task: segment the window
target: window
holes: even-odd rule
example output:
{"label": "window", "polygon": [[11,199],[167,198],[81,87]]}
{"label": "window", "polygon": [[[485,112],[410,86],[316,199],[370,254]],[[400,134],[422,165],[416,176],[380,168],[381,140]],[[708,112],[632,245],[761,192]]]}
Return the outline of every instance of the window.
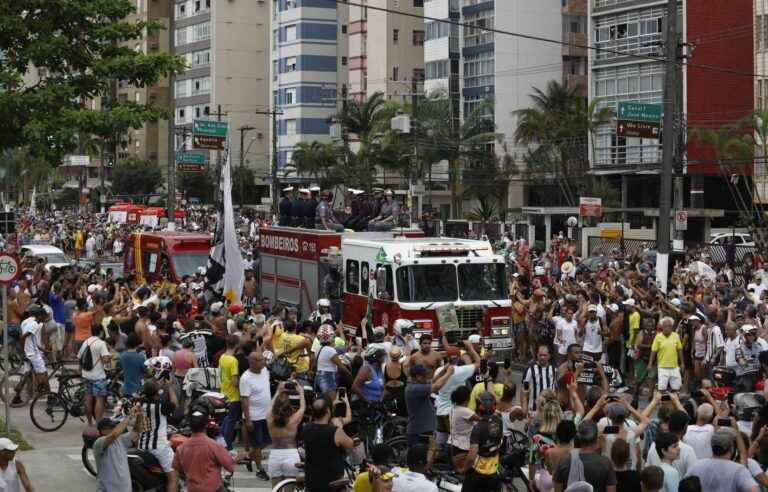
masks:
{"label": "window", "polygon": [[286,119],[285,121],[286,135],[296,135],[297,127],[297,123],[296,119]]}
{"label": "window", "polygon": [[343,66],[347,66],[348,62],[348,58],[346,56],[342,56],[341,59],[341,65]]}
{"label": "window", "polygon": [[187,32],[188,32],[187,28],[178,28],[180,29],[176,29],[175,36],[175,45],[179,46],[182,45],[187,44]]}
{"label": "window", "polygon": [[200,0],[195,0],[194,3],[194,12],[197,13],[201,11],[202,7],[202,1]]}
{"label": "window", "polygon": [[425,32],[421,30],[414,30],[413,33],[412,37],[412,41],[414,46],[422,46],[424,45],[425,37]]}
{"label": "window", "polygon": [[210,77],[203,77],[197,78],[192,80],[192,96],[197,95],[208,94],[210,91]]}
{"label": "window", "polygon": [[296,8],[297,6],[297,1],[295,0],[286,0],[285,4],[285,8],[286,10]]}
{"label": "window", "polygon": [[427,80],[431,80],[448,78],[450,73],[449,60],[438,60],[440,61],[427,62],[425,65],[425,75]]}
{"label": "window", "polygon": [[464,65],[463,69],[465,84],[466,88],[476,87],[489,86],[494,84],[494,55],[491,51],[474,55],[468,55],[464,57]]}
{"label": "window", "polygon": [[577,33],[581,32],[581,27],[579,22],[572,22],[574,21],[570,22],[570,32],[573,33]]}
{"label": "window", "polygon": [[285,41],[288,42],[295,41],[297,38],[297,26],[294,24],[285,27]]}
{"label": "window", "polygon": [[370,276],[370,268],[368,262],[362,262],[361,264],[360,281],[361,293],[367,295],[369,291],[370,283],[369,284]]}
{"label": "window", "polygon": [[176,18],[179,19],[186,17],[186,5],[185,3],[181,3],[176,5]]}
{"label": "window", "polygon": [[458,266],[458,271],[460,295],[461,299],[467,301],[472,301],[490,299],[505,299],[508,297],[507,290],[507,284],[505,266],[501,264],[463,264]]}
{"label": "window", "polygon": [[[760,52],[765,49],[765,40],[764,36],[763,31],[765,27],[764,22],[764,16],[757,14],[755,24],[755,31],[756,51]],[[768,16],[765,17],[768,18]]]}
{"label": "window", "polygon": [[193,30],[192,42],[205,40],[209,39],[211,34],[210,26],[210,22],[206,22],[192,26]]}
{"label": "window", "polygon": [[396,270],[396,285],[399,302],[436,302],[455,301],[458,297],[457,279],[455,266],[451,264],[444,265],[416,265],[401,267]]}
{"label": "window", "polygon": [[392,80],[396,81],[399,80],[399,67],[397,66],[393,66],[392,73]]}
{"label": "window", "polygon": [[[376,264],[377,287],[376,298],[384,300],[392,300],[394,293],[394,285],[392,271],[392,267],[389,265]],[[385,279],[383,283],[385,288],[380,289],[378,283],[379,268],[384,268],[384,273]]]}
{"label": "window", "polygon": [[756,105],[758,110],[762,111],[765,106],[764,102],[765,92],[765,80],[757,80],[757,92]]}
{"label": "window", "polygon": [[189,97],[189,80],[177,80],[175,87],[175,97],[179,98],[184,97]]}
{"label": "window", "polygon": [[293,88],[290,88],[285,90],[285,104],[288,105],[294,104],[297,102],[296,99],[296,95],[297,89]]}
{"label": "window", "polygon": [[414,68],[413,71],[412,76],[412,80],[420,82],[423,82],[425,79],[425,73],[424,69],[418,68]]}
{"label": "window", "polygon": [[343,34],[347,34],[347,32],[348,26],[345,24],[341,26],[341,33]]}
{"label": "window", "polygon": [[399,29],[393,29],[393,44],[398,44],[399,40]]}
{"label": "window", "polygon": [[198,67],[208,66],[210,63],[210,50],[202,50],[200,51],[196,51],[191,54],[191,67],[195,68]]}
{"label": "window", "polygon": [[464,32],[464,47],[470,47],[483,45],[493,42],[493,32],[486,30],[494,28],[494,19],[492,10],[488,10],[471,14],[465,15]]}
{"label": "window", "polygon": [[358,261],[354,260],[347,260],[346,267],[346,273],[345,290],[350,293],[357,294],[360,292],[359,287],[360,287],[359,266]]}
{"label": "window", "polygon": [[424,6],[424,0],[413,0],[413,6],[418,8]]}
{"label": "window", "polygon": [[285,71],[288,72],[293,72],[297,70],[297,61],[296,57],[289,57],[287,58],[286,59],[286,66]]}

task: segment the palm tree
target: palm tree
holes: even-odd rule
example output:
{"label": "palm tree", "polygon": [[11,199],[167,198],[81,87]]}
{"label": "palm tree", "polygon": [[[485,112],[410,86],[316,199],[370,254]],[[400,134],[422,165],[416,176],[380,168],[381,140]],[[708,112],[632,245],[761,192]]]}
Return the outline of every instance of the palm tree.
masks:
{"label": "palm tree", "polygon": [[386,101],[382,92],[376,92],[364,101],[360,101],[353,99],[346,102],[345,107],[337,116],[343,126],[350,134],[354,134],[362,144],[369,143],[373,132],[381,118],[381,113]]}
{"label": "palm tree", "polygon": [[596,100],[586,103],[579,93],[577,87],[571,87],[556,81],[550,81],[544,92],[536,87],[530,97],[533,103],[532,107],[516,111],[518,125],[515,134],[515,143],[535,147],[528,152],[527,159],[529,166],[543,170],[546,175],[554,175],[568,204],[575,205],[576,198],[571,176],[582,174],[588,162],[587,151],[587,135],[591,136],[594,144],[597,128],[610,121],[614,112],[609,108],[599,108]]}
{"label": "palm tree", "polygon": [[329,143],[323,143],[316,141],[310,143],[300,142],[296,147],[292,156],[292,161],[299,175],[306,175],[317,180],[322,175],[324,176],[336,161],[333,144]]}

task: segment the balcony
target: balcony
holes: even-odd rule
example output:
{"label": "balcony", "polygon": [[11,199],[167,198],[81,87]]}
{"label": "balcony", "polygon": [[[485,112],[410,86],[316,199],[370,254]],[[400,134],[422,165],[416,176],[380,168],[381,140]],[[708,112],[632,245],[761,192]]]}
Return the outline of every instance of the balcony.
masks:
{"label": "balcony", "polygon": [[580,14],[587,15],[587,0],[564,0],[561,12],[564,14]]}
{"label": "balcony", "polygon": [[586,46],[588,43],[586,33],[570,32],[564,36],[564,42],[569,43],[562,46],[562,57],[587,57],[587,51]]}
{"label": "balcony", "polygon": [[587,95],[588,84],[586,75],[570,74],[564,74],[564,82],[568,88],[580,88],[580,94],[586,97]]}

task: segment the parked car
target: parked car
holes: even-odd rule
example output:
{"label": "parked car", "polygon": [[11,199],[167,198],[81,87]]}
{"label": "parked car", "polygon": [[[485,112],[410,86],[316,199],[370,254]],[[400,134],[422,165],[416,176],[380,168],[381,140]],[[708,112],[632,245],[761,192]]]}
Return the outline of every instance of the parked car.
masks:
{"label": "parked car", "polygon": [[737,232],[735,233],[722,233],[713,235],[710,241],[709,245],[725,246],[733,237],[736,246],[755,246],[754,240],[750,234]]}
{"label": "parked car", "polygon": [[29,244],[21,247],[20,252],[23,259],[32,258],[43,258],[45,261],[45,267],[48,271],[52,268],[60,268],[67,267],[72,265],[72,260],[59,248],[51,245]]}

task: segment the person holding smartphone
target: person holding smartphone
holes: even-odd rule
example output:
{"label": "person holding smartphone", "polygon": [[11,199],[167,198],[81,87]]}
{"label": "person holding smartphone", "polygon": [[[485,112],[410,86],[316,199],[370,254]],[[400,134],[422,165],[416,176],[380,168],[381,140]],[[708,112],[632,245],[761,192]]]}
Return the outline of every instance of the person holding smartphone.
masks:
{"label": "person holding smartphone", "polygon": [[267,471],[273,487],[286,478],[297,477],[300,473],[295,464],[301,461],[298,451],[296,437],[306,409],[306,404],[303,391],[297,391],[299,398],[299,406],[296,410],[291,404],[288,392],[294,392],[297,385],[296,381],[284,381],[279,384],[267,414],[267,421],[268,431],[272,444],[267,465]]}

